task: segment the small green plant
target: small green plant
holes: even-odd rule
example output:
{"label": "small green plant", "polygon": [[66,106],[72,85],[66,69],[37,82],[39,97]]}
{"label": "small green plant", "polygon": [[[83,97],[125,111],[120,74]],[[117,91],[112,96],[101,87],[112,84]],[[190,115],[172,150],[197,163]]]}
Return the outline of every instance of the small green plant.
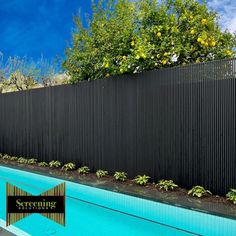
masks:
{"label": "small green plant", "polygon": [[17,162],[21,164],[27,164],[28,160],[22,157],[21,157],[19,158],[18,158]]}
{"label": "small green plant", "polygon": [[49,164],[50,167],[53,168],[58,168],[62,166],[60,165],[62,165],[60,161],[58,161],[52,160]]}
{"label": "small green plant", "polygon": [[66,163],[68,164],[64,164],[62,168],[62,170],[68,171],[69,170],[74,170],[76,167],[77,166],[73,163]]}
{"label": "small green plant", "polygon": [[37,159],[32,158],[27,160],[27,164],[32,165],[33,165],[37,163]]}
{"label": "small green plant", "polygon": [[172,190],[173,190],[173,189],[178,187],[179,186],[172,181],[174,180],[165,180],[163,179],[159,181],[157,185],[160,190],[164,189],[165,191]]}
{"label": "small green plant", "polygon": [[208,190],[204,189],[204,187],[200,186],[195,186],[190,190],[188,191],[188,195],[190,195],[194,197],[195,196],[199,198],[204,197],[202,196],[212,195],[212,193]]}
{"label": "small green plant", "polygon": [[234,203],[232,204],[236,204],[236,189],[230,189],[230,190],[226,195],[227,199],[231,201],[232,202]]}
{"label": "small green plant", "polygon": [[96,176],[99,178],[104,177],[108,175],[108,171],[104,170],[97,170],[96,172]]}
{"label": "small green plant", "polygon": [[143,175],[144,176],[139,175],[133,180],[137,183],[135,184],[142,185],[146,185],[148,182],[150,178],[149,176]]}
{"label": "small green plant", "polygon": [[50,165],[49,164],[45,162],[40,162],[39,161],[38,166],[42,167],[46,167]]}
{"label": "small green plant", "polygon": [[14,156],[13,156],[9,158],[11,161],[17,161],[18,159],[18,157]]}
{"label": "small green plant", "polygon": [[8,160],[12,157],[10,155],[4,154],[2,157],[3,160]]}
{"label": "small green plant", "polygon": [[83,174],[84,175],[89,173],[90,171],[90,170],[87,166],[83,166],[83,167],[78,168],[78,170],[77,170],[79,174]]}
{"label": "small green plant", "polygon": [[115,172],[114,176],[115,180],[119,181],[123,181],[124,182],[127,178],[127,173],[123,172],[117,172],[119,171]]}

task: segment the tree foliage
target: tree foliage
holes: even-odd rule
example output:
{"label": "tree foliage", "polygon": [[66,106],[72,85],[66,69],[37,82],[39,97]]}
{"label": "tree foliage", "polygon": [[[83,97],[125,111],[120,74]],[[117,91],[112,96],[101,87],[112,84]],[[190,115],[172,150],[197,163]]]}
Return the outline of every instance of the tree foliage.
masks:
{"label": "tree foliage", "polygon": [[24,57],[17,57],[17,56],[6,58],[8,59],[4,60],[3,54],[0,53],[0,92],[7,92],[27,90],[29,89],[56,85],[68,83],[69,78],[66,74],[61,72],[61,63],[59,63],[47,60],[42,57],[38,60],[35,61],[30,58]]}
{"label": "tree foliage", "polygon": [[91,21],[88,18],[88,25],[84,27],[80,16],[75,18],[76,31],[72,34],[73,40],[72,46],[66,50],[66,59],[63,64],[72,78],[72,82],[76,82],[80,80],[93,80],[126,73],[135,73],[164,67],[180,65],[192,63],[204,62],[217,59],[229,58],[235,55],[234,49],[236,46],[235,36],[227,31],[221,31],[216,12],[209,10],[206,3],[200,3],[195,0],[164,0],[160,3],[155,0],[138,0],[134,1],[124,0],[100,0],[98,4],[92,4],[93,13]]}

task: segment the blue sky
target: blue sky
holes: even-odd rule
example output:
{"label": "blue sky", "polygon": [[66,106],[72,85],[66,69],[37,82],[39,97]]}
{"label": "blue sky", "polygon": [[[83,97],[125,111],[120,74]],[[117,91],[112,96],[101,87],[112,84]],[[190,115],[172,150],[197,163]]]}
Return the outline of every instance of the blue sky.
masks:
{"label": "blue sky", "polygon": [[[36,59],[42,55],[46,58],[50,59],[55,57],[56,55],[63,56],[67,43],[71,38],[71,33],[73,26],[73,15],[77,14],[78,10],[81,9],[81,14],[90,13],[90,0],[0,0],[0,50],[6,57],[11,56],[27,56]],[[207,2],[208,6],[218,11],[221,16],[221,20],[220,20],[222,28],[228,28],[231,32],[236,31],[236,1],[232,0],[209,0]]]}
{"label": "blue sky", "polygon": [[47,58],[52,58],[58,55],[63,55],[66,46],[71,37],[71,33],[73,26],[73,15],[77,14],[79,9],[84,12],[90,12],[90,1],[84,0],[0,0],[0,50],[4,55],[5,57],[17,55],[18,56],[26,56],[34,58],[40,58],[42,53]]}
{"label": "blue sky", "polygon": [[234,0],[207,0],[207,3],[210,8],[215,10],[216,11],[217,11],[220,16],[220,21],[221,27],[224,29],[228,29],[231,33],[236,32],[236,1]]}

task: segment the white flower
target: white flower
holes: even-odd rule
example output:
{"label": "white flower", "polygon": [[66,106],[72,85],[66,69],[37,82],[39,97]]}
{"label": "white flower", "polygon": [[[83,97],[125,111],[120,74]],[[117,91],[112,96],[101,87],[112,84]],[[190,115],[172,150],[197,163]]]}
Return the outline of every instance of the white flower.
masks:
{"label": "white flower", "polygon": [[133,73],[137,73],[139,71],[140,67],[138,67],[140,66],[136,67],[134,71],[133,72]]}
{"label": "white flower", "polygon": [[177,62],[178,58],[178,57],[175,53],[171,58],[171,62]]}
{"label": "white flower", "polygon": [[213,53],[209,53],[207,56],[208,58],[213,59],[215,58],[215,55]]}

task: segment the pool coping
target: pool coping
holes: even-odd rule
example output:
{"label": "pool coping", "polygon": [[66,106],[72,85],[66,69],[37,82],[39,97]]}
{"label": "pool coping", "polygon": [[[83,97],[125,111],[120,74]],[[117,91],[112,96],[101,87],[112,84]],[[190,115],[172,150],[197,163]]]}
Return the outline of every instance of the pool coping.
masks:
{"label": "pool coping", "polygon": [[[7,227],[6,226],[6,221],[4,221],[4,220],[0,218],[0,229],[1,227],[4,232],[2,233],[6,232],[12,235],[13,236],[31,236],[31,234],[29,234],[19,228],[18,228],[15,226],[11,225]],[[1,232],[0,234],[1,236]]]}
{"label": "pool coping", "polygon": [[102,180],[98,179],[95,181],[100,184],[97,184],[91,180],[83,179],[71,179],[65,176],[53,173],[53,169],[48,172],[41,170],[33,169],[28,166],[21,165],[21,166],[10,163],[6,163],[0,162],[0,166],[16,169],[33,173],[68,181],[75,183],[81,184],[87,186],[93,187],[109,191],[124,194],[143,199],[161,203],[183,208],[211,215],[215,215],[219,217],[228,218],[236,221],[236,206],[232,205],[231,209],[235,210],[235,215],[222,213],[219,209],[215,208],[221,206],[227,210],[231,207],[226,206],[222,203],[215,203],[205,202],[200,199],[198,199],[186,196],[180,196],[185,202],[178,201],[181,199],[170,200],[174,196],[173,192],[162,192],[154,191],[152,196],[148,195],[143,192],[141,194],[137,191],[141,190],[145,190],[145,187],[139,186],[133,186],[128,189],[128,186],[123,185],[119,182],[113,184],[111,187]]}

